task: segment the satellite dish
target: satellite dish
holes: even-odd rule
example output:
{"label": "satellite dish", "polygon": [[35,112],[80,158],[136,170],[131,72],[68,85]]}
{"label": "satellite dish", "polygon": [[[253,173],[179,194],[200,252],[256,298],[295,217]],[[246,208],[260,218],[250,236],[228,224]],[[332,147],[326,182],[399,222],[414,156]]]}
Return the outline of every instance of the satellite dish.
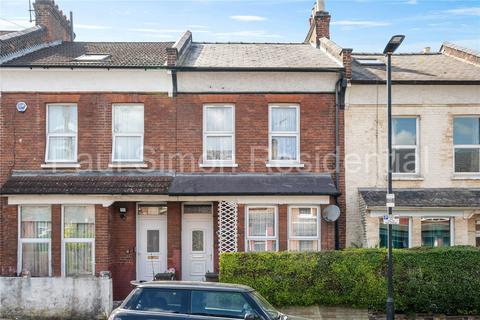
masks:
{"label": "satellite dish", "polygon": [[338,206],[334,205],[328,205],[323,211],[322,215],[324,220],[328,222],[333,222],[337,220],[340,216],[340,209]]}

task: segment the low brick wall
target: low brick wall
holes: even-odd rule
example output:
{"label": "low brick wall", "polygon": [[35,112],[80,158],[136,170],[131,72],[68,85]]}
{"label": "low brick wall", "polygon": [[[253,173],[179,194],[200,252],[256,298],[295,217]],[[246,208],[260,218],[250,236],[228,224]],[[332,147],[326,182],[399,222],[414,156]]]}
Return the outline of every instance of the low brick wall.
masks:
{"label": "low brick wall", "polygon": [[112,309],[112,280],[109,278],[65,278],[61,277],[43,278],[32,278],[0,277],[0,317],[10,318],[15,317],[44,318],[58,318],[91,319],[98,317],[107,317]]}

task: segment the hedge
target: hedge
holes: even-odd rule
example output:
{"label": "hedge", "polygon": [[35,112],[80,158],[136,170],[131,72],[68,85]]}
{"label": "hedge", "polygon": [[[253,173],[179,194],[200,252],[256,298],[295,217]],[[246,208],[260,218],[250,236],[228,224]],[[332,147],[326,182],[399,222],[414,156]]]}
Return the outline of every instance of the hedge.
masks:
{"label": "hedge", "polygon": [[[257,290],[276,306],[297,305],[305,305],[346,306],[358,308],[367,308],[377,311],[384,311],[386,298],[386,249],[347,249],[349,250],[307,253],[282,252],[274,253],[225,253],[220,256],[220,282],[245,284]],[[422,248],[394,250],[394,294],[396,310],[407,313],[437,313],[463,315],[480,314],[480,250],[472,247],[431,248]]]}

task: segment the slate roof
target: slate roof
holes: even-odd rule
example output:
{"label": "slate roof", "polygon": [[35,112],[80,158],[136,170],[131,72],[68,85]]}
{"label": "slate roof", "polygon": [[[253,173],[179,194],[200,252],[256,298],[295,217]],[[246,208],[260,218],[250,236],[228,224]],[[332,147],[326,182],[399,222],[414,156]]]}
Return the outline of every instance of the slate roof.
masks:
{"label": "slate roof", "polygon": [[[475,65],[447,55],[439,53],[425,54],[417,53],[419,54],[395,54],[392,58],[392,80],[397,82],[406,81],[480,81],[480,65]],[[352,71],[352,82],[368,82],[385,81],[386,77],[385,64],[381,65],[362,65],[356,60],[361,59],[377,59],[386,63],[386,58],[380,54],[353,54]]]}
{"label": "slate roof", "polygon": [[175,176],[168,193],[175,196],[206,195],[337,195],[338,192],[330,175],[314,174],[179,174]]}
{"label": "slate roof", "polygon": [[[61,44],[45,48],[9,61],[1,65],[6,67],[17,66],[60,67],[129,67],[134,68],[155,67],[164,66],[166,59],[166,48],[171,47],[174,42],[64,42]],[[111,56],[105,60],[90,62],[84,62],[73,60],[84,54],[108,54]]]}
{"label": "slate roof", "polygon": [[[420,189],[394,189],[396,207],[428,207],[432,208],[451,207],[480,207],[480,188],[475,189],[471,188],[424,188]],[[360,194],[368,207],[385,207],[386,195],[386,189],[359,189]]]}
{"label": "slate roof", "polygon": [[170,184],[172,179],[171,175],[143,174],[129,174],[125,173],[108,175],[99,173],[77,174],[63,174],[38,174],[12,175],[2,187],[0,190],[0,194],[8,195],[13,194],[119,194],[123,195],[134,194],[162,195],[167,193]]}
{"label": "slate roof", "polygon": [[339,62],[329,56],[323,51],[313,47],[309,44],[297,43],[192,43],[187,52],[178,63],[179,67],[196,68],[254,68],[258,69],[267,68],[292,69],[301,69],[305,68],[312,69],[341,69],[342,67]]}
{"label": "slate roof", "polygon": [[0,189],[0,194],[6,195],[21,194],[104,194],[112,195],[117,194],[126,195],[130,194],[183,196],[192,195],[196,196],[215,195],[337,195],[337,191],[330,175],[312,174],[175,174],[161,172],[147,172],[143,173],[131,172],[92,172],[70,173],[60,172],[56,173],[34,172],[20,172],[14,173]]}

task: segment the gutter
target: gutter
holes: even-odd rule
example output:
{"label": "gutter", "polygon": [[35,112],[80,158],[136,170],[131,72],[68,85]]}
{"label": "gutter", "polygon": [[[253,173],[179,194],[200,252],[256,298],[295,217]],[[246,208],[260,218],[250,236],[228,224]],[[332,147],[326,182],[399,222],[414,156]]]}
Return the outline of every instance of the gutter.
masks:
{"label": "gutter", "polygon": [[[480,80],[392,80],[392,84],[403,85],[480,85]],[[385,85],[387,81],[383,80],[353,80],[353,79],[349,81],[353,84],[369,84],[376,85],[380,84]]]}

